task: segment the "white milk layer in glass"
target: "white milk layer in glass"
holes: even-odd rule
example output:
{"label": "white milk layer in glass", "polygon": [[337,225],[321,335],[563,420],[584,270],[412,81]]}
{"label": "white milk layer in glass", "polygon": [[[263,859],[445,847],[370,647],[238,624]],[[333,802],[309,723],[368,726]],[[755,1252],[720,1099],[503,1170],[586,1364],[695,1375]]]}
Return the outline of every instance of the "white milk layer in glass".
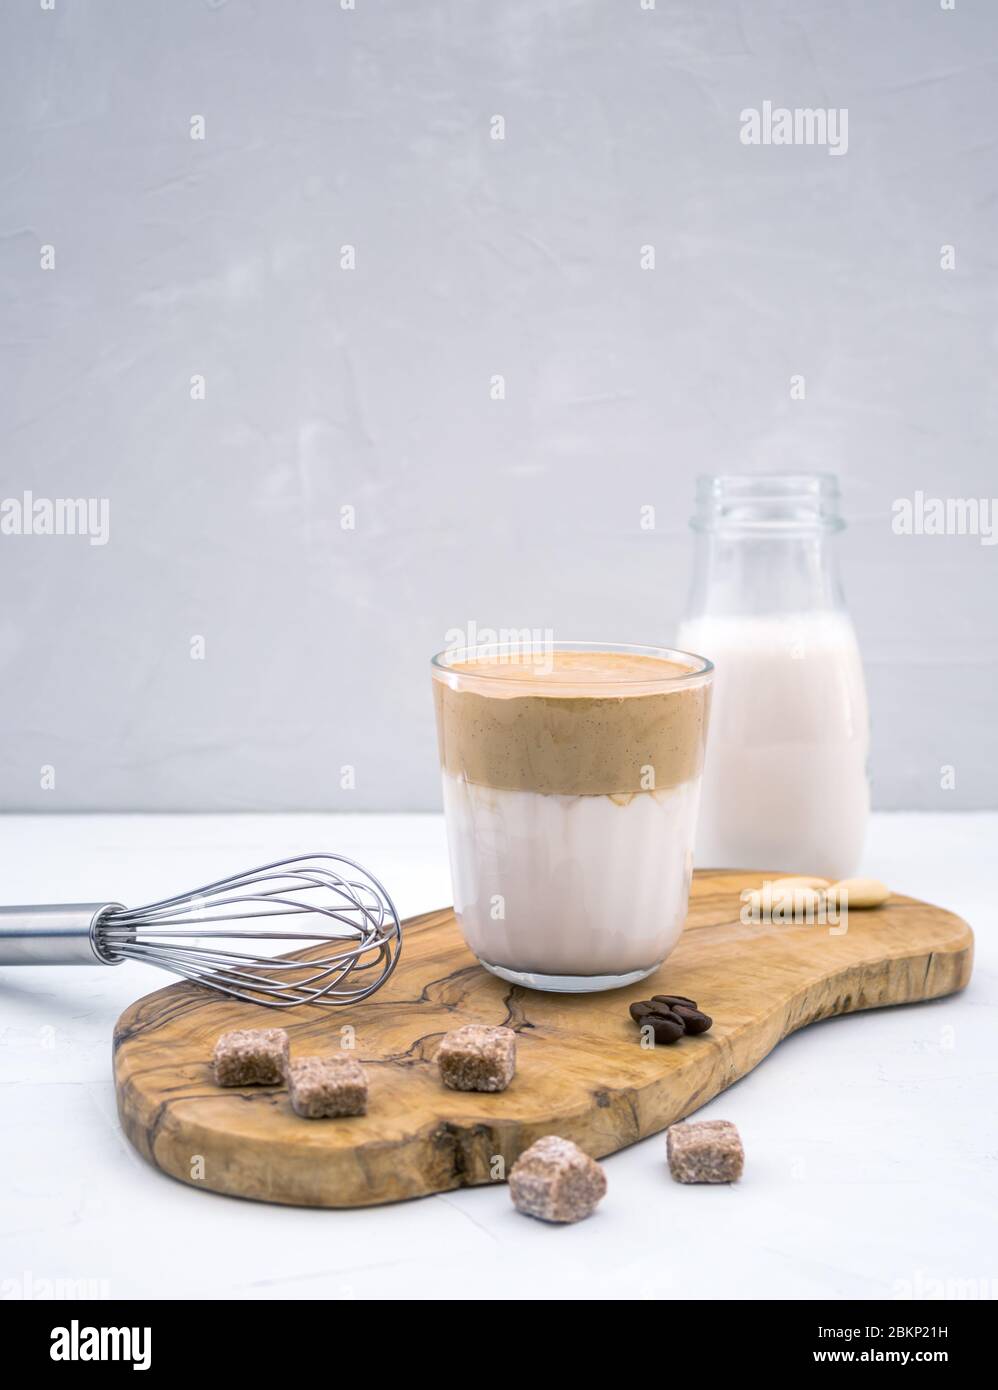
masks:
{"label": "white milk layer in glass", "polygon": [[445,772],[443,786],[456,910],[469,948],[488,966],[542,976],[615,976],[652,971],[672,949],[683,927],[692,868],[692,836],[699,787],[694,780],[669,789],[623,796],[546,794],[527,790],[501,790],[471,783]]}

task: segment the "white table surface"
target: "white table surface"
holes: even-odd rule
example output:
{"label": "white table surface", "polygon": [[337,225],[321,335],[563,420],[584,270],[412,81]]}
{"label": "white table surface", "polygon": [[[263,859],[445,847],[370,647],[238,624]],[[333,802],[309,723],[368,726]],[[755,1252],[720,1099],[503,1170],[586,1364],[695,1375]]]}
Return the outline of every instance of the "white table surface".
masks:
{"label": "white table surface", "polygon": [[[698,1113],[737,1122],[747,1149],[746,1177],[734,1187],[680,1187],[668,1178],[661,1135],[605,1160],[610,1192],[594,1218],[575,1227],[553,1228],[514,1213],[505,1186],[471,1189],[382,1208],[336,1212],[262,1205],[187,1188],[152,1169],[130,1148],[117,1122],[109,1059],[113,1023],[129,1002],[166,982],[166,976],[140,966],[0,970],[0,1297],[40,1296],[50,1281],[82,1281],[107,1297],[415,1298],[921,1297],[998,1295],[998,1111],[996,1096],[998,814],[875,816],[863,868],[898,889],[959,911],[977,930],[977,964],[972,984],[960,997],[829,1020],[789,1038],[752,1073]],[[442,820],[435,816],[98,816],[0,818],[3,901],[144,900],[285,854],[327,848],[355,857],[383,878],[405,915],[450,901]]]}

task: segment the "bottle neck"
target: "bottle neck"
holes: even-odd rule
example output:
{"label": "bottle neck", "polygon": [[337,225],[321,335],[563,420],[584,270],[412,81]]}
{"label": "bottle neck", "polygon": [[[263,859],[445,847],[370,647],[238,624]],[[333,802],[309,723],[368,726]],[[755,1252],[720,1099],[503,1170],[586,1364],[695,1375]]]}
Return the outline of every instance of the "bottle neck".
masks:
{"label": "bottle neck", "polygon": [[763,530],[747,531],[722,529],[698,532],[692,583],[686,616],[693,619],[707,614],[742,616],[834,611],[844,607],[829,531],[821,529],[800,530],[792,534],[770,534]]}
{"label": "bottle neck", "polygon": [[698,538],[688,617],[698,617],[706,613],[738,615],[794,614],[842,609],[843,603],[830,539],[844,526],[838,513],[838,480],[829,473],[703,475],[697,482],[696,513],[691,523]]}

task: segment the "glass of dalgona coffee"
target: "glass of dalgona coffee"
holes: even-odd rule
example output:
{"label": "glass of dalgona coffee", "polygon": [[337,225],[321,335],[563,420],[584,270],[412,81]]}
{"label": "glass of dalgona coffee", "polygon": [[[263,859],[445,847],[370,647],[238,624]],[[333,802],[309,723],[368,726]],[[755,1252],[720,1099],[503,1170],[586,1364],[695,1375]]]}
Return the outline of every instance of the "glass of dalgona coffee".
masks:
{"label": "glass of dalgona coffee", "polygon": [[538,989],[571,992],[596,991],[630,984],[653,972],[673,949],[686,917],[713,668],[703,657],[665,648],[596,643],[558,642],[479,646],[447,650],[432,659],[432,675],[455,910],[468,946],[491,972],[514,983]]}

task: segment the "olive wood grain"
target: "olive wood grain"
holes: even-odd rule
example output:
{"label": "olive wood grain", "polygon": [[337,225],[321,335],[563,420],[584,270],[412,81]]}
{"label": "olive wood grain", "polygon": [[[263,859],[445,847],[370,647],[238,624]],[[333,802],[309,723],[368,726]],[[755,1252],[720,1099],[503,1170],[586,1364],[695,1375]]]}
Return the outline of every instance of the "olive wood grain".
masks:
{"label": "olive wood grain", "polygon": [[[465,946],[449,908],[408,921],[400,966],[384,989],[368,1001],[342,1009],[303,1007],[279,1012],[228,1000],[200,986],[176,983],[137,1001],[121,1015],[114,1037],[114,1071],[120,1119],[130,1141],[152,1164],[194,1187],[271,1202],[332,1207],[383,1203],[495,1180],[534,1139],[551,1132],[573,1139],[595,1157],[612,1153],[686,1116],[756,1066],[782,1038],[813,1021],[869,1008],[929,999],[962,989],[971,975],[973,936],[965,922],[946,910],[897,895],[876,911],[852,911],[845,934],[831,934],[827,927],[742,923],[740,892],[761,885],[764,874],[705,870],[696,874],[686,928],[673,954],[651,979],[620,991],[574,996],[537,993],[504,983],[481,968]],[[210,1058],[217,1035],[231,1028],[286,1026],[293,1057],[338,1051],[348,1028],[370,1080],[370,1104],[366,1117],[308,1120],[294,1115],[282,1087],[217,1088],[211,1079]],[[509,1025],[518,1034],[518,1069],[510,1088],[502,1094],[453,1093],[441,1085],[433,1058],[443,1032],[472,1021]],[[627,1006],[658,991],[690,995],[715,1019],[712,1032],[651,1050],[642,1048]]]}

